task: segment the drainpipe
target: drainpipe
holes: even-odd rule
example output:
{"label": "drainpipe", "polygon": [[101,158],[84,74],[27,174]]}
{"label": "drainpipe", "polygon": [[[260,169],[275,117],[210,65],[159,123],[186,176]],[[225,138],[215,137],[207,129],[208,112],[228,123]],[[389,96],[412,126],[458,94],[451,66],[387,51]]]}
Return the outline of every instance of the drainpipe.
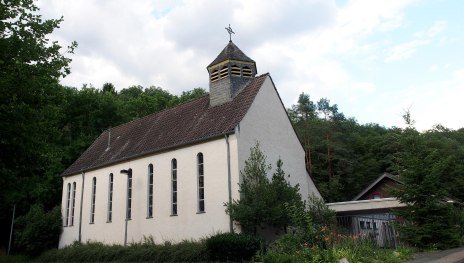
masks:
{"label": "drainpipe", "polygon": [[85,172],[82,172],[82,182],[81,189],[80,206],[79,224],[78,241],[80,243],[81,243],[82,237],[82,214],[83,198],[84,188],[85,176]]}
{"label": "drainpipe", "polygon": [[120,171],[121,174],[125,174],[127,175],[126,192],[126,210],[125,208],[126,214],[125,222],[124,239],[124,246],[128,245],[127,244],[127,238],[128,220],[128,205],[129,185],[129,175],[132,175],[132,169],[128,168],[130,169]]}
{"label": "drainpipe", "polygon": [[[230,156],[230,152],[229,135],[225,135],[225,139],[227,146],[227,160],[228,178],[228,194],[229,204],[233,203],[232,202],[232,198],[231,179],[231,171]],[[229,214],[229,223],[230,233],[234,233],[233,226],[233,222],[231,217]]]}

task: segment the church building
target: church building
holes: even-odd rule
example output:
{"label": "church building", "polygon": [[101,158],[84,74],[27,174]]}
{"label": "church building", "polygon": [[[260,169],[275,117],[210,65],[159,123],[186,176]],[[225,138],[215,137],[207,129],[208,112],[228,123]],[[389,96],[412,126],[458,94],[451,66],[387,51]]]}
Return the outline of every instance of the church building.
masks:
{"label": "church building", "polygon": [[292,126],[270,74],[257,75],[256,63],[241,51],[231,40],[213,62],[207,66],[209,77],[209,94],[188,102],[106,130],[94,142],[73,164],[62,173],[63,182],[62,211],[64,229],[61,235],[59,248],[76,242],[96,241],[111,244],[125,244],[142,241],[144,237],[152,237],[157,244],[166,241],[176,242],[203,238],[218,232],[240,232],[239,224],[232,221],[225,211],[225,203],[240,198],[239,190],[240,174],[250,153],[250,148],[258,144],[275,170],[278,158],[283,160],[283,170],[289,175],[288,180],[293,185],[299,184],[302,197],[306,199],[310,193],[321,196],[306,170],[304,150]]}

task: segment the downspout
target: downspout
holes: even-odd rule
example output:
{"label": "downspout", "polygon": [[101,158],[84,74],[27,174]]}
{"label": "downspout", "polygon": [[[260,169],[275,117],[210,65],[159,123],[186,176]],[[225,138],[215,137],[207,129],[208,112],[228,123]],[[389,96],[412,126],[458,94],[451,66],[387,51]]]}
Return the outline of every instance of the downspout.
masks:
{"label": "downspout", "polygon": [[81,243],[82,235],[82,214],[83,198],[84,188],[85,176],[85,172],[82,172],[82,181],[81,190],[80,207],[79,224],[78,241],[80,243]]}
{"label": "downspout", "polygon": [[[230,152],[229,135],[226,134],[225,136],[225,140],[227,145],[227,159],[228,185],[228,194],[229,204],[232,204],[232,198],[231,179],[231,171],[230,156]],[[233,221],[230,215],[229,216],[229,223],[230,233],[234,233],[233,226]]]}

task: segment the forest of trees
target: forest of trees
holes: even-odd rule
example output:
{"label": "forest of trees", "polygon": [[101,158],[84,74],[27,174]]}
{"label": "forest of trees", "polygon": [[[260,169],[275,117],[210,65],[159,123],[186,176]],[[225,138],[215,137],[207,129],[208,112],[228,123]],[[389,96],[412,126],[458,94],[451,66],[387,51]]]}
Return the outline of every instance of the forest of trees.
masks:
{"label": "forest of trees", "polygon": [[457,130],[452,130],[438,124],[424,132],[418,132],[413,125],[413,113],[405,112],[403,116],[408,127],[404,129],[395,127],[387,128],[377,124],[360,124],[353,118],[347,118],[339,110],[336,104],[332,104],[326,99],[321,99],[317,102],[310,101],[310,95],[302,93],[299,98],[298,103],[288,110],[289,116],[300,139],[305,149],[307,169],[321,193],[327,202],[346,201],[351,200],[364,188],[383,173],[387,172],[401,176],[404,170],[411,166],[405,163],[405,153],[411,150],[411,146],[406,139],[413,135],[417,136],[416,140],[425,145],[415,150],[415,156],[434,154],[434,158],[423,159],[423,161],[432,162],[423,165],[431,165],[444,162],[439,179],[440,186],[446,191],[446,195],[464,201],[464,153],[464,128]]}
{"label": "forest of trees", "polygon": [[[138,85],[118,90],[109,82],[98,88],[88,85],[78,88],[60,86],[59,79],[70,73],[68,54],[73,52],[78,44],[72,43],[65,53],[57,42],[51,42],[45,37],[60,25],[61,19],[42,20],[32,0],[22,1],[2,1],[0,36],[0,183],[0,247],[7,247],[13,206],[16,205],[16,217],[24,215],[37,203],[47,212],[60,205],[62,186],[60,175],[104,130],[126,122],[179,104],[206,94],[205,89],[197,88],[179,95],[174,95],[158,87],[143,88]],[[433,183],[428,189],[440,188],[440,194],[464,201],[464,128],[454,131],[438,125],[425,132],[416,132],[409,117],[410,126],[406,129],[387,128],[377,124],[360,124],[353,118],[346,118],[337,106],[325,98],[313,103],[308,94],[301,94],[297,104],[287,111],[307,154],[307,169],[327,202],[349,200],[374,179],[384,172],[400,174],[410,167],[422,167],[423,173],[434,172]],[[404,161],[405,156],[422,157],[415,160],[414,166]],[[411,153],[411,136],[419,146]],[[423,165],[416,162],[428,162]]]}

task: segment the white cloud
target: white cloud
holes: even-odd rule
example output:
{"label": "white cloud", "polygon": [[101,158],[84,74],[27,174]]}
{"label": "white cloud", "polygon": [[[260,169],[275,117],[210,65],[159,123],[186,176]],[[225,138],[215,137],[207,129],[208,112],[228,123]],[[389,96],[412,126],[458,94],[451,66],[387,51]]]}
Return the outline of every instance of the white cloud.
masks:
{"label": "white cloud", "polygon": [[[317,0],[280,0],[264,1],[228,0],[224,1],[188,0],[182,1],[140,0],[136,3],[125,0],[40,0],[41,12],[47,17],[59,17],[64,14],[64,22],[54,36],[65,44],[75,39],[79,44],[71,64],[73,73],[62,82],[67,85],[79,87],[84,83],[91,83],[98,87],[107,82],[112,82],[119,89],[138,84],[145,86],[157,85],[176,93],[201,86],[207,89],[208,79],[206,68],[227,43],[228,36],[224,28],[230,23],[235,32],[233,40],[243,51],[257,62],[259,73],[270,72],[287,107],[295,103],[301,91],[309,93],[314,101],[324,96],[338,104],[354,108],[352,112],[375,111],[381,116],[386,116],[396,110],[392,104],[386,109],[375,103],[381,96],[383,101],[390,97],[395,104],[395,96],[381,91],[382,83],[376,83],[361,74],[352,74],[352,64],[361,67],[364,62],[368,66],[381,61],[391,62],[412,57],[419,46],[426,45],[447,28],[447,22],[437,21],[430,27],[409,41],[399,44],[384,38],[370,40],[370,36],[376,36],[404,28],[405,22],[405,9],[417,1],[392,0],[388,1],[353,0],[340,7],[336,6],[335,1]],[[386,124],[390,117],[376,120]],[[343,112],[349,109],[340,107]],[[456,72],[461,77],[464,73]],[[366,95],[373,96],[366,100]]]}
{"label": "white cloud", "polygon": [[390,47],[385,58],[384,62],[388,63],[392,62],[406,59],[411,58],[414,53],[416,52],[419,47],[427,45],[431,43],[433,38],[445,29],[447,25],[447,21],[435,21],[431,27],[424,31],[418,32],[413,35],[413,40],[400,44]]}
{"label": "white cloud", "polygon": [[447,25],[447,22],[445,21],[435,21],[433,25],[429,28],[427,30],[415,33],[414,36],[420,38],[425,38],[423,37],[432,38],[434,37],[446,29]]}
{"label": "white cloud", "polygon": [[426,45],[430,43],[430,41],[428,40],[413,40],[408,42],[400,44],[395,46],[389,50],[387,57],[385,58],[385,62],[387,63],[405,59],[410,58],[416,51],[418,47]]}
{"label": "white cloud", "polygon": [[352,89],[362,92],[367,93],[371,93],[375,91],[376,89],[376,87],[374,83],[366,82],[356,82],[358,83],[353,83],[352,87],[354,88]]}
{"label": "white cloud", "polygon": [[464,96],[464,68],[453,71],[448,79],[444,79],[429,83],[419,85],[415,84],[408,87],[399,93],[395,94],[397,100],[395,104],[396,111],[400,113],[402,109],[410,108],[413,119],[416,121],[415,125],[417,129],[423,131],[432,128],[433,125],[442,124],[443,126],[456,129],[464,127],[464,120],[461,115],[464,111],[464,105],[461,100]]}

